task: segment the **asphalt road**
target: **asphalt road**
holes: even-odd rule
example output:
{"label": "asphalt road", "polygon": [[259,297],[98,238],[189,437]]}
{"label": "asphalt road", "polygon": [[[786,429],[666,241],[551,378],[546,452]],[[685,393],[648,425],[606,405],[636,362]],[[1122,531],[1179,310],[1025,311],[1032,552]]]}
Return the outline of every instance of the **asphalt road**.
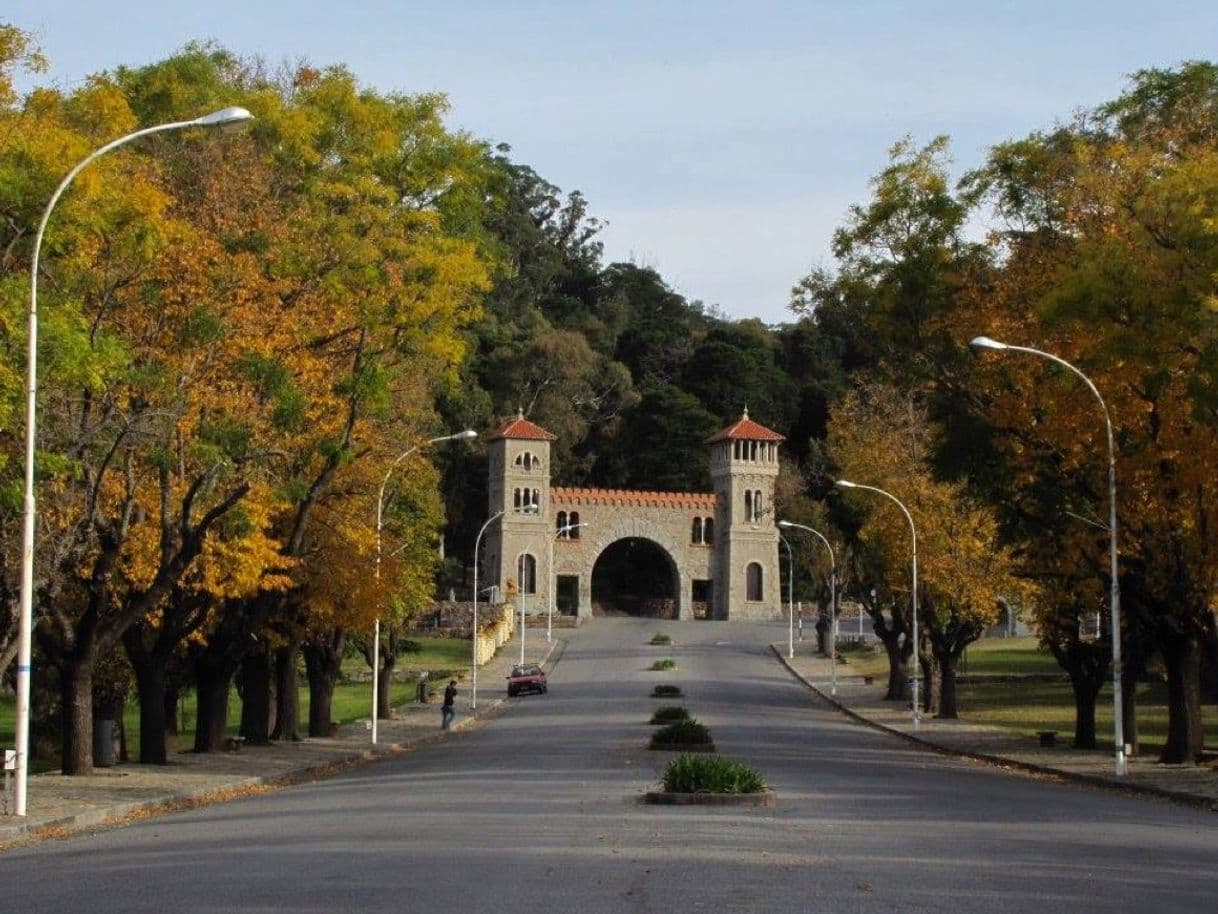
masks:
{"label": "asphalt road", "polygon": [[[514,698],[512,710],[478,730],[321,782],[0,855],[0,912],[341,911],[474,912],[835,912],[1218,911],[1218,816],[1160,802],[1038,780],[937,756],[854,724],[814,703],[806,689],[789,677],[764,646],[785,632],[778,627],[611,619],[562,634],[571,640],[553,673],[549,695]],[[679,682],[692,712],[710,727],[722,753],[756,765],[779,794],[777,809],[652,808],[638,802],[668,758],[645,749],[654,682]],[[660,628],[679,639],[672,649],[645,645]],[[677,672],[648,672],[652,659],[675,657]]]}

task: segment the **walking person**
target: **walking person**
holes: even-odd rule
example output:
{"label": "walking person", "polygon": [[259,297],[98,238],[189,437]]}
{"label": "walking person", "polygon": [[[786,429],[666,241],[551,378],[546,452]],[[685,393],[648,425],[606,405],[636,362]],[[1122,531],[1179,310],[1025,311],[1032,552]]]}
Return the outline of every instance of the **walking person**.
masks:
{"label": "walking person", "polygon": [[442,710],[442,730],[448,730],[450,727],[455,716],[455,701],[457,693],[457,681],[452,679],[445,689]]}

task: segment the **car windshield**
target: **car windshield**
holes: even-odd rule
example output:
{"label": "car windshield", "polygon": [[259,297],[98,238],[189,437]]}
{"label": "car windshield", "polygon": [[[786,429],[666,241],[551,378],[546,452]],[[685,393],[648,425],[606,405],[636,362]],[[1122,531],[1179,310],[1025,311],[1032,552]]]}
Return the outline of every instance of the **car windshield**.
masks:
{"label": "car windshield", "polygon": [[512,674],[513,677],[528,676],[536,675],[540,673],[540,669],[536,666],[518,666],[513,669]]}

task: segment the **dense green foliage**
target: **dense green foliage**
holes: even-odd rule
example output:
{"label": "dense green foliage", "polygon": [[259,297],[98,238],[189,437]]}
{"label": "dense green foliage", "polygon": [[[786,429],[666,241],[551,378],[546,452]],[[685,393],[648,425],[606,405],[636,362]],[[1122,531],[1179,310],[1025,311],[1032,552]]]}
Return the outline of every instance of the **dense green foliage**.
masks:
{"label": "dense green foliage", "polygon": [[669,724],[689,719],[690,715],[687,709],[681,706],[661,706],[655,710],[649,722],[654,725]]}
{"label": "dense green foliage", "polygon": [[653,733],[650,742],[650,749],[673,749],[687,747],[699,747],[711,745],[712,741],[709,729],[692,718],[686,718],[665,726]]}
{"label": "dense green foliage", "polygon": [[679,793],[741,794],[762,792],[766,789],[765,782],[756,770],[741,763],[715,755],[684,754],[666,765],[661,781],[664,791]]}

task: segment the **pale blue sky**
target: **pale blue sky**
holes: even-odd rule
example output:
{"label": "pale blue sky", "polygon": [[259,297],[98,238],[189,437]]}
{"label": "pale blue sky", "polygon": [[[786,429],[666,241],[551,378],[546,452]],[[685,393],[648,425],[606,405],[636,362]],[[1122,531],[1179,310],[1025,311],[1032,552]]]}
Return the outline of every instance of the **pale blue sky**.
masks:
{"label": "pale blue sky", "polygon": [[951,135],[958,170],[975,166],[991,144],[1068,118],[1074,110],[1114,97],[1131,70],[1214,56],[1218,43],[1218,2],[1080,2],[987,2],[867,0],[852,2],[544,2],[320,2],[269,0],[152,3],[121,0],[8,0],[0,17],[37,34],[52,64],[49,80],[69,87],[96,70],[160,59],[192,39],[214,38],[232,50],[277,61],[304,57],[316,64],[345,62],[364,82],[385,90],[444,90],[453,104],[450,125],[513,147],[516,157],[562,188],[583,190],[594,214],[609,221],[603,236],[610,259],[631,259],[657,268],[678,291],[738,315],[785,321],[788,290],[812,266],[830,263],[829,238],[850,203],[866,200],[868,178],[883,166],[888,145],[907,133],[922,141],[942,132]]}

